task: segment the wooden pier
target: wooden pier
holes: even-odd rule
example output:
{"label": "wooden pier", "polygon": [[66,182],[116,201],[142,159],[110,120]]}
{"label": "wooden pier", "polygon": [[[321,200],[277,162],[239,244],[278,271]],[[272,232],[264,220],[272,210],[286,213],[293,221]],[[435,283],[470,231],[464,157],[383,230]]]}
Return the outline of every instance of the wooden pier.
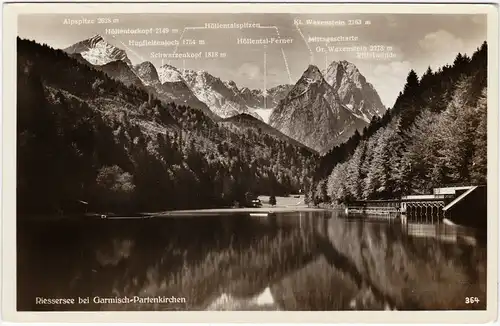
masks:
{"label": "wooden pier", "polygon": [[355,214],[372,215],[392,217],[397,217],[400,213],[400,200],[365,200],[359,201],[351,202],[346,209],[346,214]]}
{"label": "wooden pier", "polygon": [[405,220],[418,223],[435,223],[440,222],[444,219],[460,221],[461,225],[467,217],[463,217],[464,207],[469,207],[466,214],[473,215],[482,215],[474,220],[486,220],[485,214],[486,200],[486,186],[460,186],[458,187],[451,187],[435,188],[432,194],[405,196],[397,199],[379,200],[359,200],[351,202],[347,205],[346,214],[357,214],[379,216],[394,218],[404,216]]}

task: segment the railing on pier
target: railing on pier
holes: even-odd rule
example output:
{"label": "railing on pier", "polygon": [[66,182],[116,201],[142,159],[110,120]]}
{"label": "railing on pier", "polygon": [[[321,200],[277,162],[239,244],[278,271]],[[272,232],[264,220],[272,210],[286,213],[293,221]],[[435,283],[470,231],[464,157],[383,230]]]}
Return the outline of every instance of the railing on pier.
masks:
{"label": "railing on pier", "polygon": [[371,215],[388,215],[399,214],[399,209],[396,207],[382,207],[362,206],[349,206],[348,209],[348,213],[368,214]]}
{"label": "railing on pier", "polygon": [[358,201],[352,202],[347,205],[346,213],[349,214],[375,215],[381,217],[394,218],[400,215],[400,200],[366,200],[364,201]]}
{"label": "railing on pier", "polygon": [[348,214],[357,214],[383,216],[391,218],[395,218],[404,215],[408,221],[412,221],[424,223],[434,223],[440,221],[445,215],[443,209],[445,202],[444,198],[432,198],[427,198],[398,199],[388,200],[371,200],[351,202],[351,203],[347,205],[346,212]]}
{"label": "railing on pier", "polygon": [[347,204],[346,213],[373,215],[397,216],[401,215],[408,221],[420,223],[435,223],[447,219],[460,220],[469,223],[468,216],[476,213],[482,216],[486,216],[486,186],[463,185],[461,184],[453,187],[448,186],[439,188],[434,188],[432,194],[409,195],[397,199],[381,200],[361,200],[353,201]]}
{"label": "railing on pier", "polygon": [[438,201],[421,201],[404,203],[406,208],[404,212],[408,220],[419,222],[437,222],[441,220],[445,217],[445,213],[443,209],[446,203],[442,200]]}

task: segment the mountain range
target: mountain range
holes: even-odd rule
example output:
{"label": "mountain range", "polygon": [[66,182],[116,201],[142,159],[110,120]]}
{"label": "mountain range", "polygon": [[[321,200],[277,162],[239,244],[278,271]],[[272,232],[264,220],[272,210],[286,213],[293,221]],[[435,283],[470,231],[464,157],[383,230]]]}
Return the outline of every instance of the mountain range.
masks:
{"label": "mountain range", "polygon": [[96,35],[88,39],[79,42],[63,50],[69,54],[73,54],[77,53],[90,63],[94,65],[104,65],[113,61],[119,60],[124,61],[128,65],[132,65],[132,64],[125,51],[114,46],[105,41],[100,35]]}
{"label": "mountain range", "polygon": [[270,121],[271,125],[285,134],[318,151],[323,152],[349,138],[354,132],[366,126],[367,122],[355,114],[347,107],[343,105],[338,94],[333,87],[327,83],[319,69],[315,65],[310,65],[296,84],[271,114]]}
{"label": "mountain range", "polygon": [[[316,152],[281,133],[253,116],[242,114],[230,117],[233,121],[215,121],[196,108],[164,101],[150,94],[162,85],[151,64],[144,63],[132,67],[123,61],[112,61],[94,66],[79,54],[69,54],[35,42],[17,38],[17,90],[18,190],[18,208],[25,213],[43,212],[52,213],[62,209],[66,213],[79,211],[81,201],[85,201],[92,212],[111,212],[127,214],[175,209],[231,207],[247,200],[246,193],[283,195],[300,192],[306,179],[310,180],[319,157]],[[142,87],[128,86],[118,80],[131,70],[141,81]],[[118,72],[117,79],[109,75]]]}
{"label": "mountain range", "polygon": [[252,116],[267,123],[283,134],[319,152],[325,152],[348,139],[356,130],[361,131],[373,117],[383,115],[386,110],[374,88],[353,64],[346,61],[332,62],[327,69],[321,72],[316,66],[309,66],[295,85],[279,85],[264,91],[243,87],[239,88],[234,81],[225,81],[205,71],[196,71],[188,69],[182,69],[166,64],[158,68],[148,61],[133,66],[126,52],[105,41],[99,34],[93,37],[68,47],[64,51],[81,61],[82,60],[127,85],[132,85],[146,90],[164,102],[174,102],[179,105],[186,105],[201,110],[215,122],[242,114]]}
{"label": "mountain range", "polygon": [[160,99],[168,102],[172,101],[178,104],[184,104],[201,110],[215,120],[232,116],[243,113],[249,114],[257,118],[262,119],[255,111],[265,108],[271,109],[285,94],[279,90],[286,89],[289,85],[279,86],[269,90],[266,104],[261,90],[244,89],[242,93],[233,81],[223,81],[205,71],[184,70],[180,71],[175,67],[168,65],[163,65],[157,70],[152,63],[147,61],[133,66],[125,51],[105,41],[102,36],[96,35],[90,38],[77,43],[65,49],[65,52],[80,60],[84,60],[97,69],[103,71],[111,77],[124,83],[128,86],[132,85],[153,92]]}
{"label": "mountain range", "polygon": [[373,87],[352,63],[346,61],[334,62],[330,64],[326,71],[321,72],[318,67],[311,65],[306,69],[300,79],[273,111],[270,117],[269,123],[278,130],[321,153],[325,153],[332,148],[345,142],[357,131],[362,131],[369,123],[373,117],[383,115],[386,111],[377,93]]}
{"label": "mountain range", "polygon": [[327,69],[322,72],[325,80],[339,95],[342,104],[349,108],[353,113],[368,122],[375,116],[381,116],[387,111],[372,84],[368,83],[365,78],[360,72],[355,65],[344,60],[339,62],[333,61]]}

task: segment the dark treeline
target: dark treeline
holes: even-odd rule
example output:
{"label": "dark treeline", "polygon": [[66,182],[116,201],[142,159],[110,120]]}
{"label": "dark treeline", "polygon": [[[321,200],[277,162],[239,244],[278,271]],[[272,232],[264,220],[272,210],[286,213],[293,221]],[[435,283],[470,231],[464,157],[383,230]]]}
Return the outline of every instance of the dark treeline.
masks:
{"label": "dark treeline", "polygon": [[315,168],[316,154],[306,149],[292,145],[273,136],[250,129],[228,128],[208,118],[200,111],[185,106],[161,102],[145,91],[134,86],[128,87],[100,72],[70,57],[62,51],[18,38],[17,123],[17,183],[18,213],[45,213],[66,212],[83,208],[96,211],[131,212],[186,208],[198,208],[231,205],[244,200],[246,193],[283,195],[304,189]]}
{"label": "dark treeline", "polygon": [[450,184],[486,184],[487,134],[487,103],[486,99],[487,73],[487,45],[485,41],[472,56],[458,54],[452,65],[447,65],[434,72],[429,67],[420,79],[413,70],[409,72],[404,89],[399,95],[393,107],[382,118],[374,118],[361,134],[356,133],[345,143],[333,149],[322,157],[315,172],[311,187],[307,189],[307,199],[315,203],[341,203],[356,199],[376,199],[391,198],[414,193],[428,193],[433,187]]}

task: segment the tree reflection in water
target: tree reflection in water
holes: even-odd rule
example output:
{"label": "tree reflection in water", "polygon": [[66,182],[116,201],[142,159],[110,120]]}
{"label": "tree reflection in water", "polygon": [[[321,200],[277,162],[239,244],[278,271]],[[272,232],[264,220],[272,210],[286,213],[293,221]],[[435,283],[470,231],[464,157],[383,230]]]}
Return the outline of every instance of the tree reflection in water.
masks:
{"label": "tree reflection in water", "polygon": [[[471,242],[471,233],[431,225],[434,234],[429,237],[412,235],[407,224],[344,219],[331,212],[302,212],[255,218],[244,215],[231,215],[173,218],[76,221],[22,221],[18,227],[18,310],[25,310],[270,310],[343,310],[486,309],[486,252],[484,244]],[[92,304],[94,296],[104,297],[145,296],[185,297],[186,303],[152,304]],[[35,297],[79,297],[90,297],[91,304],[68,306],[43,306],[35,304]],[[465,296],[477,296],[482,300],[475,306],[465,305]],[[446,233],[445,241],[436,236]]]}

